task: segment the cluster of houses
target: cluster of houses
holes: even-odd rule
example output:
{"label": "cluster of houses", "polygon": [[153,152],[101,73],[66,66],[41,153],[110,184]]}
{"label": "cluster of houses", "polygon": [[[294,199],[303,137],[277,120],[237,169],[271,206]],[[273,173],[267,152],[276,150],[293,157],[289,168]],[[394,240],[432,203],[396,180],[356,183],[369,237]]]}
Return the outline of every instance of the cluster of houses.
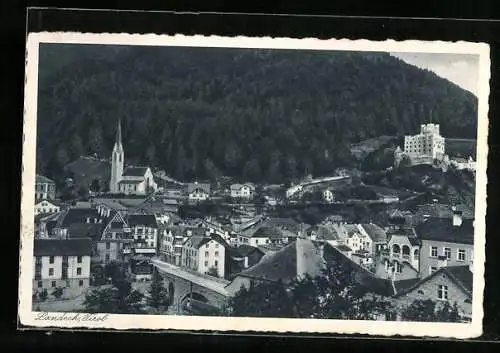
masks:
{"label": "cluster of houses", "polygon": [[[427,215],[429,209],[423,210],[424,216],[395,210],[388,215],[388,223],[383,226],[371,223],[361,224],[346,223],[338,216],[329,217],[319,224],[313,225],[295,222],[291,219],[272,218],[261,215],[250,217],[245,223],[223,224],[210,217],[198,219],[181,219],[173,212],[145,212],[143,205],[148,202],[143,200],[126,205],[118,200],[102,198],[62,208],[56,212],[47,212],[36,216],[36,234],[34,250],[34,291],[61,287],[73,290],[84,290],[92,285],[96,269],[112,262],[126,264],[131,280],[149,280],[153,272],[152,258],[196,274],[230,280],[229,289],[265,280],[294,278],[289,272],[281,275],[277,269],[284,268],[279,262],[307,263],[318,254],[325,258],[334,254],[362,275],[364,281],[378,293],[394,297],[396,301],[405,302],[416,299],[457,302],[464,318],[470,318],[472,307],[472,272],[474,241],[474,220],[456,207],[443,214]],[[310,260],[298,260],[296,251],[299,246],[302,255]],[[290,251],[295,252],[293,257],[286,259]]]}
{"label": "cluster of houses", "polygon": [[[184,183],[169,182],[160,187],[148,167],[125,167],[120,125],[113,153],[110,185],[111,193],[105,197],[93,197],[87,202],[61,204],[56,201],[55,183],[46,177],[36,175],[35,225],[33,286],[34,292],[63,288],[70,293],[80,293],[94,284],[96,277],[107,264],[116,262],[125,265],[132,281],[151,280],[155,261],[171,265],[190,274],[227,280],[227,291],[234,294],[243,286],[272,281],[290,281],[304,274],[319,275],[325,266],[341,263],[356,273],[360,282],[374,292],[393,298],[395,302],[404,305],[415,299],[430,299],[434,301],[456,303],[464,319],[470,319],[472,310],[472,272],[474,241],[474,219],[461,209],[443,205],[444,211],[437,212],[434,205],[411,212],[393,208],[385,224],[364,223],[360,224],[346,223],[339,215],[331,215],[318,224],[299,223],[291,219],[268,217],[265,213],[245,212],[236,202],[233,210],[235,215],[229,223],[213,218],[183,219],[177,214],[179,202],[200,202],[214,196],[209,183]],[[252,183],[230,184],[223,191],[223,195],[238,200],[252,200],[255,196],[255,187]],[[325,180],[310,180],[286,190],[287,197],[324,183],[349,182],[349,176],[339,176]],[[428,148],[439,154],[444,152],[441,139],[434,139],[440,128],[431,126],[422,130],[422,136],[431,136]],[[416,140],[407,139],[405,147],[412,151],[419,146]]]}

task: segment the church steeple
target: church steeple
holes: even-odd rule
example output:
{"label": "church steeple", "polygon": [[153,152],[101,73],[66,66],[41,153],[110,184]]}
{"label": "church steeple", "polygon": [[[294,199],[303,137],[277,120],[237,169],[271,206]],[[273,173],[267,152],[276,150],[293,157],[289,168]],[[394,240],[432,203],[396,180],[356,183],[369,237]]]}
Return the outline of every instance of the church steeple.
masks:
{"label": "church steeple", "polygon": [[120,118],[118,121],[116,134],[115,141],[112,153],[111,170],[110,182],[109,187],[111,193],[119,193],[119,183],[122,179],[123,172],[124,166],[124,152],[122,144],[121,122]]}
{"label": "church steeple", "polygon": [[121,126],[121,119],[119,119],[118,122],[117,130],[116,132],[115,145],[122,145],[122,141]]}

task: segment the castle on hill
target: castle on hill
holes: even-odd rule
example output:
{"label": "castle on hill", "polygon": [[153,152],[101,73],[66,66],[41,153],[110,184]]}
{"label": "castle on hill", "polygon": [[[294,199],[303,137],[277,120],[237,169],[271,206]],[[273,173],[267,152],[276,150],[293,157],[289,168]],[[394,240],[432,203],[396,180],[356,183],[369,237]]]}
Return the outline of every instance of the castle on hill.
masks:
{"label": "castle on hill", "polygon": [[125,159],[123,146],[122,143],[121,124],[119,120],[117,129],[115,142],[112,153],[111,169],[110,184],[109,182],[110,193],[115,194],[138,195],[145,195],[158,189],[151,170],[149,167],[136,167],[130,166],[124,169],[124,163]]}
{"label": "castle on hill", "polygon": [[398,146],[394,153],[394,163],[397,167],[406,156],[412,165],[428,164],[432,165],[437,162],[441,167],[446,169],[448,166],[452,165],[459,169],[467,169],[475,172],[475,162],[471,156],[469,159],[455,158],[450,158],[445,152],[445,138],[440,135],[440,128],[439,124],[427,123],[429,124],[421,124],[420,133],[415,135],[406,135],[404,141],[404,151]]}

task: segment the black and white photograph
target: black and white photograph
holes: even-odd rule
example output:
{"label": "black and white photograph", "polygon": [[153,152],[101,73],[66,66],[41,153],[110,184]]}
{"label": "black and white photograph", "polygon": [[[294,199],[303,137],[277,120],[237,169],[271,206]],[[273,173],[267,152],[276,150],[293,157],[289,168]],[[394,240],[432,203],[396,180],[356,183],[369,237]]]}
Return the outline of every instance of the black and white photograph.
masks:
{"label": "black and white photograph", "polygon": [[36,327],[348,333],[456,337],[474,337],[482,333],[489,77],[489,47],[483,43],[412,42],[262,38],[61,33],[35,33],[28,37],[25,101],[21,225],[20,319],[23,324]]}

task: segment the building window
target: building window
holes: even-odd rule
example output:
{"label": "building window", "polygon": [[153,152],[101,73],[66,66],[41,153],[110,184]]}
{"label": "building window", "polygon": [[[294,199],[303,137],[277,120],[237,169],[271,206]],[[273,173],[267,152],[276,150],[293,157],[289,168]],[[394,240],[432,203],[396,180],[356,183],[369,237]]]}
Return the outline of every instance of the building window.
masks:
{"label": "building window", "polygon": [[37,286],[38,284],[38,288],[42,288],[43,286],[43,282],[42,281],[38,281]]}
{"label": "building window", "polygon": [[51,287],[54,288],[56,287],[56,281],[52,281],[51,283]]}
{"label": "building window", "polygon": [[53,268],[49,268],[49,276],[53,276],[54,274],[54,269]]}
{"label": "building window", "polygon": [[463,249],[459,249],[457,255],[457,260],[460,261],[465,261],[465,255],[466,257],[465,250]]}
{"label": "building window", "polygon": [[441,300],[447,300],[448,298],[448,286],[444,285],[439,285],[438,288],[438,299]]}
{"label": "building window", "polygon": [[77,259],[77,263],[82,263],[82,256],[78,256]]}
{"label": "building window", "polygon": [[106,249],[109,250],[110,248],[110,243],[108,242],[106,242]]}
{"label": "building window", "polygon": [[215,257],[218,257],[219,256],[219,252],[217,250],[215,253]]}
{"label": "building window", "polygon": [[215,248],[219,248],[219,244],[217,242],[215,245]]}
{"label": "building window", "polygon": [[430,270],[429,272],[431,276],[434,272],[438,271],[437,270],[437,267],[432,266],[431,265]]}
{"label": "building window", "polygon": [[447,259],[451,259],[451,249],[449,248],[444,248],[444,255],[446,258]]}
{"label": "building window", "polygon": [[209,252],[207,251],[205,251],[205,257],[208,257],[209,256]]}
{"label": "building window", "polygon": [[396,273],[402,273],[402,266],[399,262],[395,262]]}
{"label": "building window", "polygon": [[81,275],[82,273],[82,268],[78,267],[77,270],[77,275]]}
{"label": "building window", "polygon": [[54,256],[50,256],[49,258],[49,262],[50,264],[54,264]]}
{"label": "building window", "polygon": [[82,287],[84,283],[84,281],[83,280],[79,280],[79,287]]}
{"label": "building window", "polygon": [[205,267],[208,267],[208,261],[205,261],[204,264]]}
{"label": "building window", "polygon": [[437,247],[433,246],[432,246],[430,250],[430,256],[433,257],[437,257],[438,255],[438,251]]}
{"label": "building window", "polygon": [[218,267],[218,262],[216,259],[214,262],[214,266],[217,267]]}
{"label": "building window", "polygon": [[107,254],[105,256],[105,261],[108,262],[109,262],[110,258],[110,256],[111,255]]}

